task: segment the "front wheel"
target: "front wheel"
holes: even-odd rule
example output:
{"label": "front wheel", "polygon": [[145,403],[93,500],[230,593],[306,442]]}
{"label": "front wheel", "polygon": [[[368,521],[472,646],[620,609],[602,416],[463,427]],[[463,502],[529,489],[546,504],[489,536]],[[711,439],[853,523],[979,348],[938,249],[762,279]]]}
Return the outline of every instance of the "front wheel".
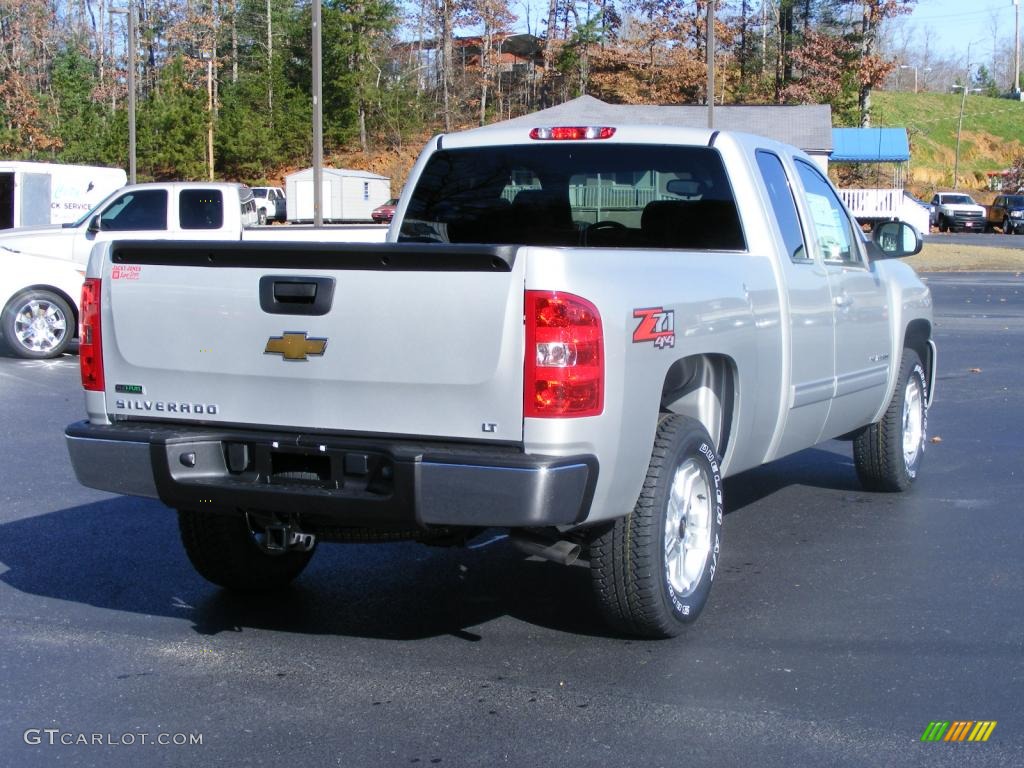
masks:
{"label": "front wheel", "polygon": [[949,227],[947,221],[945,217],[940,215],[938,219],[938,227],[940,232],[944,233],[949,231]]}
{"label": "front wheel", "polygon": [[905,348],[894,393],[887,409],[880,421],[867,427],[855,438],[853,446],[855,467],[862,484],[867,490],[888,491],[904,491],[910,488],[917,476],[924,454],[927,432],[927,377],[919,355],[913,350]]}
{"label": "front wheel", "polygon": [[285,587],[303,571],[312,557],[313,551],[289,551],[278,554],[267,553],[257,542],[258,533],[251,528],[248,516],[240,512],[234,515],[178,510],[179,528],[185,550],[196,571],[210,582],[231,590],[246,592],[263,592]]}
{"label": "front wheel", "polygon": [[262,226],[267,224],[267,213],[266,209],[260,208],[257,214],[258,224]]}
{"label": "front wheel", "polygon": [[686,624],[694,621],[706,605],[719,560],[723,516],[721,471],[713,443],[704,427],[694,419],[665,413],[660,419],[644,485],[632,513],[607,526],[590,544],[592,582],[599,603],[608,621],[620,631],[639,636],[661,638],[678,635]]}
{"label": "front wheel", "polygon": [[1010,235],[1014,234],[1014,229],[1009,217],[1003,221],[1003,234]]}
{"label": "front wheel", "polygon": [[74,335],[75,319],[71,307],[63,298],[47,290],[31,290],[17,296],[9,302],[3,313],[3,332],[8,344],[17,356],[30,359],[42,359],[58,357],[66,350]]}

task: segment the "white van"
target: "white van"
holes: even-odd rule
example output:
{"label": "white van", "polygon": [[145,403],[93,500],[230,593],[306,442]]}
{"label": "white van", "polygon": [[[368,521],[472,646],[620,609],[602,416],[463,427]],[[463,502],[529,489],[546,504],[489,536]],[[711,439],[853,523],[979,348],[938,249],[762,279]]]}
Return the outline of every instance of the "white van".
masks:
{"label": "white van", "polygon": [[127,183],[126,171],[118,168],[20,161],[0,161],[0,229],[74,222],[112,192]]}

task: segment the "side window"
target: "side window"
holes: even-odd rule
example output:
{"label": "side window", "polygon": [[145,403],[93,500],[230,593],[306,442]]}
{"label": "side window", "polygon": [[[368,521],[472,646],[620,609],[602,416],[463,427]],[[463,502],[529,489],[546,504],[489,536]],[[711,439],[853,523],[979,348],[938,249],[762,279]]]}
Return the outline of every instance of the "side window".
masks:
{"label": "side window", "polygon": [[775,154],[759,149],[756,153],[757,162],[768,193],[775,218],[779,226],[788,255],[795,262],[810,263],[812,260],[806,249],[796,205],[790,185],[780,158]]}
{"label": "side window", "polygon": [[795,164],[803,185],[817,240],[816,245],[821,257],[827,262],[847,264],[863,264],[855,240],[854,228],[841,203],[831,186],[818,171],[805,162],[797,160]]}
{"label": "side window", "polygon": [[179,221],[181,229],[220,229],[223,225],[224,218],[223,209],[223,196],[221,190],[205,189],[187,189],[181,191],[179,197]]}
{"label": "side window", "polygon": [[167,229],[167,215],[168,193],[163,189],[146,190],[132,190],[115,199],[101,214],[101,229],[107,231],[133,231],[154,230],[161,231]]}

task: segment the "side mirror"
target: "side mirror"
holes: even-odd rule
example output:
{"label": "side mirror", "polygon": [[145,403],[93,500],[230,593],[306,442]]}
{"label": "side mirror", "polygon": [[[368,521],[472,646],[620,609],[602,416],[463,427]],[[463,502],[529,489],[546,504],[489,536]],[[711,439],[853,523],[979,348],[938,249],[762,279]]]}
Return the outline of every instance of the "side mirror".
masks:
{"label": "side mirror", "polygon": [[101,225],[101,219],[99,215],[96,215],[91,218],[88,225],[87,230],[90,233],[94,234],[100,232],[102,228]]}
{"label": "side mirror", "polygon": [[901,221],[886,221],[875,225],[872,236],[874,244],[883,258],[901,258],[914,255],[920,252],[924,243],[922,236],[912,225]]}

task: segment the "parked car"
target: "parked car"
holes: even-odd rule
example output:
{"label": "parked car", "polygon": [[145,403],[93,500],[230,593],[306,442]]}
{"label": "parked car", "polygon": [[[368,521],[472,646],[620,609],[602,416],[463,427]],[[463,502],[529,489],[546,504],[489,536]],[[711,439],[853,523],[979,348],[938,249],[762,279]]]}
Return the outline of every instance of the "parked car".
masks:
{"label": "parked car", "polygon": [[986,213],[985,208],[978,204],[968,195],[961,193],[936,193],[932,199],[932,205],[931,224],[936,225],[941,232],[962,230],[967,231],[984,231],[986,227]]}
{"label": "parked car", "polygon": [[15,258],[4,259],[0,277],[0,330],[11,351],[18,357],[33,359],[57,357],[66,351],[78,330],[78,305],[86,266],[63,259],[30,254],[22,254]]}
{"label": "parked car", "polygon": [[265,224],[273,221],[286,222],[286,199],[284,191],[280,187],[262,186],[251,187],[256,204],[259,224]]}
{"label": "parked car", "polygon": [[1004,234],[1015,234],[1024,231],[1024,194],[998,195],[990,206],[985,206],[986,212],[986,230],[990,231],[999,226]]}
{"label": "parked car", "polygon": [[277,228],[254,227],[258,220],[256,201],[249,188],[236,183],[214,182],[155,182],[122,187],[75,223],[31,228],[18,228],[0,232],[0,269],[8,260],[31,254],[66,259],[84,265],[94,245],[98,242],[122,239],[145,240],[267,240],[275,242],[296,241],[383,241],[387,231],[370,224],[342,226],[321,229]]}
{"label": "parked car", "polygon": [[395,213],[396,207],[398,202],[398,198],[393,198],[374,209],[371,213],[372,220],[376,223],[390,223]]}

